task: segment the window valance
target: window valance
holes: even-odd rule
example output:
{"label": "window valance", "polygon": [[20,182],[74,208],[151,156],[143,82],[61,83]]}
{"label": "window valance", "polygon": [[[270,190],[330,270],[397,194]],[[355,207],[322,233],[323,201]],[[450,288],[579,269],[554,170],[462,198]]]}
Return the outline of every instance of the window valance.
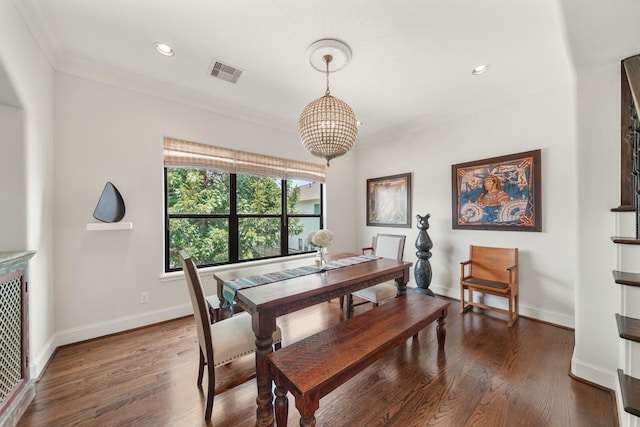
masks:
{"label": "window valance", "polygon": [[195,167],[222,170],[232,173],[242,173],[288,179],[302,179],[325,183],[326,166],[318,164],[280,158],[199,143],[164,137],[164,167]]}

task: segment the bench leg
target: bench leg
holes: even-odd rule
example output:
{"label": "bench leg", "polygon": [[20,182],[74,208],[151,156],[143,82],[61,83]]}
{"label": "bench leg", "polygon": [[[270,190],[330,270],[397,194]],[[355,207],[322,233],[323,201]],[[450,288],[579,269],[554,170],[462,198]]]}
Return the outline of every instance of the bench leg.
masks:
{"label": "bench leg", "polygon": [[315,412],[319,407],[319,398],[316,393],[312,395],[308,395],[305,397],[301,397],[296,395],[296,399],[295,403],[298,410],[300,414],[300,420],[299,425],[302,427],[311,427],[316,426]]}
{"label": "bench leg", "polygon": [[283,387],[277,386],[275,388],[275,415],[276,423],[277,427],[286,427],[288,418],[288,404],[287,389]]}
{"label": "bench leg", "polygon": [[307,418],[302,418],[301,416],[300,423],[300,427],[312,427],[316,426],[316,420],[315,416],[312,415],[311,417]]}

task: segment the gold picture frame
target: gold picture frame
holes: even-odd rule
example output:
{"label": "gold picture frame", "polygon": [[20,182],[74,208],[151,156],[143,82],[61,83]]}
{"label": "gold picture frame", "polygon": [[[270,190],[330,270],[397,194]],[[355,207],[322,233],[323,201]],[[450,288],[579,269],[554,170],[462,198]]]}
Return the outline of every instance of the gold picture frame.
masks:
{"label": "gold picture frame", "polygon": [[411,228],[411,173],[405,173],[396,175],[367,179],[366,210],[366,222],[367,226],[375,226],[394,227]]}

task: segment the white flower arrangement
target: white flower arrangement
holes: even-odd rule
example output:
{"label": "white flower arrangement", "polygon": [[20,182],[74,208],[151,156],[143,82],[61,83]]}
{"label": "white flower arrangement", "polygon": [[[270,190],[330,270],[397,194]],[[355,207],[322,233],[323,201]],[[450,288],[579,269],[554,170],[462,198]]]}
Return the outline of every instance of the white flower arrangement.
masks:
{"label": "white flower arrangement", "polygon": [[319,247],[326,247],[330,245],[332,240],[334,236],[333,232],[327,229],[322,230],[309,232],[304,240],[306,245],[312,244]]}

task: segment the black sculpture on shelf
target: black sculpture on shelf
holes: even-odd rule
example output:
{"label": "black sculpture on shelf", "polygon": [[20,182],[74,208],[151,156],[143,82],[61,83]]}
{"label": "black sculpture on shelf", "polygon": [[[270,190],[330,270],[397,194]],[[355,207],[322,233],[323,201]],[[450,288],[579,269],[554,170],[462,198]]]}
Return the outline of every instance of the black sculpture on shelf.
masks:
{"label": "black sculpture on shelf", "polygon": [[111,223],[120,221],[125,216],[125,206],[124,201],[120,193],[117,189],[111,182],[107,182],[96,207],[93,214],[94,218],[104,222]]}
{"label": "black sculpture on shelf", "polygon": [[429,259],[432,255],[430,251],[433,246],[433,244],[427,232],[429,226],[428,221],[430,214],[424,216],[416,215],[418,222],[417,228],[420,230],[417,237],[415,245],[418,250],[415,255],[418,257],[414,270],[414,276],[418,287],[416,291],[432,296],[435,296],[429,288],[432,278],[432,272]]}

